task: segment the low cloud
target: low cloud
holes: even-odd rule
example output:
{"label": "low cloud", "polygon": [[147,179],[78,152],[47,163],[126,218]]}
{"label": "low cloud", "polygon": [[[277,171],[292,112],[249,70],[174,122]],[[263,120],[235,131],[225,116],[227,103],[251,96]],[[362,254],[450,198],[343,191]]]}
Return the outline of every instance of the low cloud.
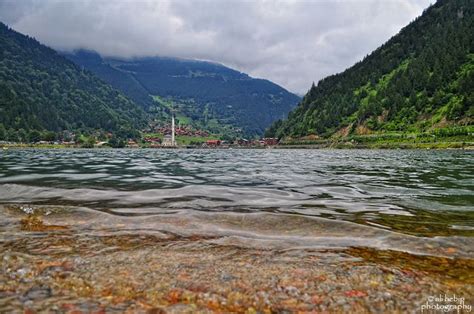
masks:
{"label": "low cloud", "polygon": [[304,93],[312,83],[326,76],[343,70],[362,58],[398,32],[404,26],[422,13],[432,0],[289,0],[282,1],[220,0],[122,0],[114,1],[92,0],[3,0],[0,4],[0,19],[18,31],[34,37],[43,43],[59,50],[71,50],[81,48],[95,50],[104,55],[124,57],[145,56],[166,56],[210,60],[224,64],[256,77],[269,79],[296,93]]}

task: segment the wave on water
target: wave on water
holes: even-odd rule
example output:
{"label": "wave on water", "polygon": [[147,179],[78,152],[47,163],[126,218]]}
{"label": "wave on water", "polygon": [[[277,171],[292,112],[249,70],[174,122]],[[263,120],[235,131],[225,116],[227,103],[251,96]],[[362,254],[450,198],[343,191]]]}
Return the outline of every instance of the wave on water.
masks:
{"label": "wave on water", "polygon": [[[474,257],[472,236],[474,232],[472,191],[474,176],[472,166],[473,154],[461,152],[387,151],[271,151],[253,150],[213,151],[171,150],[167,151],[131,150],[12,150],[0,156],[0,207],[3,221],[17,220],[31,214],[20,208],[28,208],[40,213],[48,224],[66,226],[79,234],[94,232],[105,235],[121,233],[144,234],[150,233],[209,237],[208,242],[217,244],[281,249],[361,247],[398,250],[417,254],[444,255],[447,250],[463,256]],[[2,223],[2,237],[7,237],[8,224]]]}

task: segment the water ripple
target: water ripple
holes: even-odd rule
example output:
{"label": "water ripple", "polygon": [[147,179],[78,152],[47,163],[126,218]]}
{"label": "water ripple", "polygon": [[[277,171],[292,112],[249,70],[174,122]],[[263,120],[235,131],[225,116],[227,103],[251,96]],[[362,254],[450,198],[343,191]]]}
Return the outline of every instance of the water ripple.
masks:
{"label": "water ripple", "polygon": [[29,149],[4,151],[0,153],[0,204],[20,204],[86,207],[95,211],[125,216],[166,214],[179,211],[197,212],[258,213],[282,213],[321,218],[364,225],[371,228],[428,237],[470,235],[473,230],[474,196],[474,156],[471,152],[455,151],[288,150],[54,150],[39,150]]}

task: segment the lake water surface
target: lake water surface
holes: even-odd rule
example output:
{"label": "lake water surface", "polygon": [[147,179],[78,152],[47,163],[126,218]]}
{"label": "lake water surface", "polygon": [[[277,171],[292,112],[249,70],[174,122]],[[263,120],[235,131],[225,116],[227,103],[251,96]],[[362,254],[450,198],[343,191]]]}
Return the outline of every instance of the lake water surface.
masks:
{"label": "lake water surface", "polygon": [[345,312],[350,313],[419,312],[422,305],[441,294],[461,296],[466,304],[474,303],[474,153],[465,151],[325,150],[72,150],[56,150],[12,149],[0,152],[0,312],[188,313],[201,312]]}
{"label": "lake water surface", "polygon": [[[456,247],[457,254],[473,256],[474,246],[471,236],[474,231],[474,153],[461,151],[277,150],[41,150],[28,149],[3,151],[0,156],[0,204],[20,205],[22,211],[34,210],[35,205],[51,209],[51,219],[60,214],[61,220],[73,225],[77,217],[88,217],[81,225],[76,227],[85,232],[99,228],[111,233],[124,231],[141,233],[162,232],[182,235],[189,234],[201,234],[216,236],[215,240],[246,246],[308,247],[363,246],[394,249],[423,254],[443,254],[441,247]],[[118,221],[120,226],[114,229],[112,223]]]}

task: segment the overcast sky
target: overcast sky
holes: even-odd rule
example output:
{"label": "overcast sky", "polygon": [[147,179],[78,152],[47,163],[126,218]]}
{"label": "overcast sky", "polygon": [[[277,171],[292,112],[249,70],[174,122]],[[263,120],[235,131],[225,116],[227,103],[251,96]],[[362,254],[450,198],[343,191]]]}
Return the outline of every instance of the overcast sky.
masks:
{"label": "overcast sky", "polygon": [[34,37],[43,43],[59,50],[70,50],[80,48],[93,49],[106,56],[130,57],[135,56],[166,56],[210,60],[221,63],[256,77],[269,79],[294,92],[305,93],[312,83],[330,74],[340,72],[362,58],[397,33],[400,29],[422,13],[435,0],[261,0],[119,0],[115,1],[93,0],[0,0],[0,19],[16,30]]}

